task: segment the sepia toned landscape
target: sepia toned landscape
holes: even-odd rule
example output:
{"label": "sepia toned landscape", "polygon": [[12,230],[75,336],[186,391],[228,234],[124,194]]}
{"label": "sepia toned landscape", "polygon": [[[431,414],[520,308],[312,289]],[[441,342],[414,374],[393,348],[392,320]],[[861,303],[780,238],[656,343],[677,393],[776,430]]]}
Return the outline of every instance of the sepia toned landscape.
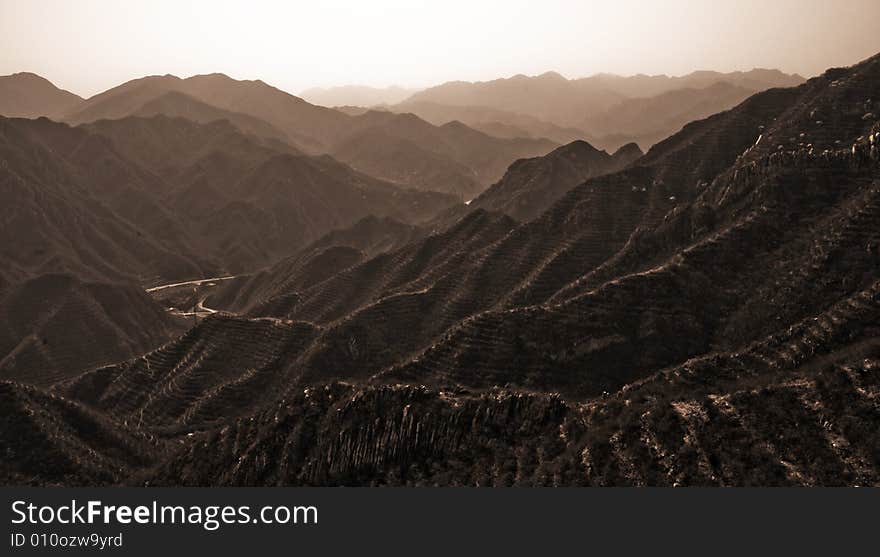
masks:
{"label": "sepia toned landscape", "polygon": [[[82,97],[24,66],[0,78],[0,477],[2,485],[266,486],[880,486],[880,39],[871,53],[803,75],[791,69],[694,69],[676,74],[589,71],[572,78],[551,70],[530,74],[486,73],[483,79],[395,85],[314,85],[295,95],[273,82],[214,73],[144,75]],[[877,8],[858,2],[870,20]]]}

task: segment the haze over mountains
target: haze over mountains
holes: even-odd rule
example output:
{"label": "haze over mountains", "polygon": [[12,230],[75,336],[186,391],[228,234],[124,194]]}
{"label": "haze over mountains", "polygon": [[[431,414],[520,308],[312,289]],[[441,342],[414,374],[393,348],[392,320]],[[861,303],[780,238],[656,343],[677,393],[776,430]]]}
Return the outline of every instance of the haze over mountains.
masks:
{"label": "haze over mountains", "polygon": [[755,69],[748,72],[725,73],[701,71],[678,77],[637,75],[627,77],[605,74],[579,79],[567,79],[554,71],[531,77],[522,75],[485,82],[450,82],[418,92],[391,110],[410,111],[434,123],[455,119],[488,132],[493,129],[529,137],[545,137],[563,143],[582,138],[598,147],[613,150],[629,142],[636,142],[645,150],[661,139],[679,130],[685,123],[731,108],[752,94],[769,88],[793,86],[802,83],[804,78],[774,70]]}
{"label": "haze over mountains", "polygon": [[312,88],[302,91],[301,97],[311,103],[329,107],[348,106],[371,107],[378,105],[395,104],[401,102],[420,90],[395,86],[380,88],[352,85],[324,88]]}
{"label": "haze over mountains", "polygon": [[[237,81],[219,74],[187,78],[156,76],[135,80],[67,108],[51,119],[0,118],[0,225],[0,405],[12,419],[0,422],[0,440],[7,449],[0,476],[6,484],[253,485],[880,485],[880,181],[880,55],[808,80],[774,71],[567,79],[557,74],[437,86],[385,110],[335,110],[314,105],[258,81]],[[614,139],[599,147],[577,136],[577,129]],[[45,95],[45,111],[61,106],[64,95]],[[0,96],[0,114],[22,103]]]}

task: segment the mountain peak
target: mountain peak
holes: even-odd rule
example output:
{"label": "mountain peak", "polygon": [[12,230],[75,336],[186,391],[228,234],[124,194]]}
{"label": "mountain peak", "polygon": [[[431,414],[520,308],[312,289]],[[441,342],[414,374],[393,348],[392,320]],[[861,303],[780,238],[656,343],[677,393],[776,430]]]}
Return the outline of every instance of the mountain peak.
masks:
{"label": "mountain peak", "polygon": [[23,80],[29,80],[27,79],[38,81],[47,82],[52,83],[49,80],[35,73],[31,72],[23,71],[25,72],[18,72],[5,76],[0,76],[1,77],[11,78],[15,78]]}
{"label": "mountain peak", "polygon": [[563,81],[569,81],[559,73],[555,71],[548,71],[541,74],[536,78],[544,80]]}
{"label": "mountain peak", "polygon": [[585,140],[579,139],[557,148],[547,156],[570,155],[577,155],[597,153],[601,152]]}
{"label": "mountain peak", "polygon": [[83,101],[81,97],[59,88],[46,78],[31,72],[21,72],[0,77],[0,114],[12,117],[34,118],[41,116],[56,118],[65,112],[76,106]]}
{"label": "mountain peak", "polygon": [[627,166],[641,157],[645,154],[640,147],[634,142],[630,142],[620,147],[613,153],[612,157],[620,168]]}

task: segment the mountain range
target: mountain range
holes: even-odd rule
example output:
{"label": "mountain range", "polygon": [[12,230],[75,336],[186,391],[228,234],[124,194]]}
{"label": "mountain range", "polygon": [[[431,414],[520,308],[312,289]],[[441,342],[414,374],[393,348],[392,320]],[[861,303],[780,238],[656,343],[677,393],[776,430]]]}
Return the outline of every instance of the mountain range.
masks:
{"label": "mountain range", "polygon": [[[136,116],[146,117],[158,115],[184,118],[204,124],[226,119],[242,132],[263,139],[274,139],[300,152],[314,155],[327,154],[360,170],[395,182],[404,187],[448,193],[469,199],[500,178],[507,166],[519,158],[545,154],[558,145],[543,138],[498,138],[480,133],[469,133],[467,151],[460,149],[461,127],[436,127],[411,116],[393,118],[389,113],[366,113],[353,117],[338,111],[314,105],[259,81],[237,81],[220,73],[182,79],[171,75],[147,77],[130,81],[85,100],[79,99],[61,113],[50,102],[44,110],[27,115],[45,115],[75,125]],[[25,91],[34,85],[29,73],[4,77],[10,89]],[[18,96],[0,96],[0,114],[18,113]],[[40,81],[40,87],[45,88],[52,84]],[[382,137],[380,145],[373,140]]]}
{"label": "mountain range", "polygon": [[[880,327],[880,55],[847,68],[833,68],[810,80],[760,70],[736,74],[695,73],[685,78],[597,76],[577,81],[551,74],[475,84],[451,83],[413,95],[412,102],[509,112],[562,128],[589,119],[618,134],[662,134],[643,114],[678,128],[643,152],[634,142],[609,151],[578,138],[563,144],[515,135],[493,136],[456,120],[439,125],[392,109],[349,113],[314,107],[259,82],[228,82],[224,76],[146,78],[81,103],[60,122],[0,118],[0,192],[14,203],[1,214],[0,351],[0,404],[13,419],[0,422],[0,440],[7,449],[0,476],[6,485],[567,485],[880,485]],[[439,193],[408,177],[401,159],[448,187]],[[735,106],[704,115],[719,98]],[[64,324],[81,317],[80,329]]]}
{"label": "mountain range", "polygon": [[637,75],[626,77],[608,74],[569,80],[554,71],[532,77],[522,75],[485,82],[450,82],[421,91],[389,109],[395,111],[410,111],[436,124],[459,120],[472,127],[501,136],[545,137],[563,144],[581,138],[598,147],[613,150],[627,143],[636,142],[644,149],[677,131],[686,123],[731,108],[752,94],[774,87],[787,87],[801,84],[804,78],[774,70],[755,69],[750,71],[725,73],[701,71],[678,77]]}

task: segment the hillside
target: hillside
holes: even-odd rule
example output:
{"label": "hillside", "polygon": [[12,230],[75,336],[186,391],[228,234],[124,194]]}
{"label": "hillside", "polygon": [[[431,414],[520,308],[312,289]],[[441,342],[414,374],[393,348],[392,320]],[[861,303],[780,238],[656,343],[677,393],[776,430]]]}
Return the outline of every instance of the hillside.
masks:
{"label": "hillside", "polygon": [[67,275],[44,275],[13,286],[0,294],[0,379],[17,381],[43,386],[74,376],[88,369],[138,356],[153,350],[184,331],[186,325],[174,318],[137,286],[109,283],[87,283]]}
{"label": "hillside", "polygon": [[182,226],[155,198],[156,179],[120,155],[102,137],[44,119],[30,120],[0,118],[0,191],[5,202],[0,208],[0,239],[3,246],[0,276],[8,284],[47,273],[67,273],[92,280],[128,280],[142,284],[161,278],[174,278],[198,275],[211,269],[211,263],[196,255]]}
{"label": "hillside", "polygon": [[308,157],[283,143],[247,135],[224,119],[201,125],[188,120],[159,116],[103,121],[75,128],[47,120],[2,120],[2,170],[7,216],[0,231],[7,239],[3,253],[2,283],[10,284],[46,273],[66,273],[90,280],[124,280],[147,285],[164,281],[254,270],[292,254],[335,228],[344,228],[369,215],[394,218],[411,224],[427,220],[455,203],[454,197],[436,193],[407,190],[355,171],[329,157]]}
{"label": "hillside", "polygon": [[49,486],[113,484],[122,481],[135,470],[146,469],[158,462],[157,456],[171,452],[163,449],[164,444],[147,433],[130,433],[125,425],[73,402],[46,393],[36,388],[0,379],[0,405],[7,413],[4,420],[0,421],[0,441],[5,449],[6,456],[4,464],[0,468],[0,481],[5,485]]}
{"label": "hillside", "polygon": [[544,139],[501,139],[489,136],[454,121],[442,126],[434,126],[411,114],[395,114],[387,112],[372,111],[353,118],[349,129],[338,141],[332,152],[333,156],[357,169],[416,189],[446,191],[470,199],[500,178],[508,166],[517,159],[546,153],[554,147],[553,143]]}
{"label": "hillside", "polygon": [[181,118],[153,117],[98,121],[88,127],[113,140],[121,151],[161,177],[168,185],[162,200],[176,211],[210,253],[224,262],[225,269],[234,273],[250,271],[292,254],[334,229],[346,227],[369,215],[390,216],[412,224],[426,220],[456,202],[454,198],[438,193],[407,190],[360,173],[328,156],[307,156],[286,144],[245,134],[228,122],[216,121],[202,126]]}
{"label": "hillside", "polygon": [[596,149],[584,141],[576,141],[557,149],[545,156],[517,161],[508,169],[503,178],[469,204],[469,208],[481,208],[491,211],[501,211],[520,221],[527,221],[538,216],[564,195],[569,190],[590,178],[620,170],[637,160],[642,154],[637,145],[630,144],[612,155]]}

